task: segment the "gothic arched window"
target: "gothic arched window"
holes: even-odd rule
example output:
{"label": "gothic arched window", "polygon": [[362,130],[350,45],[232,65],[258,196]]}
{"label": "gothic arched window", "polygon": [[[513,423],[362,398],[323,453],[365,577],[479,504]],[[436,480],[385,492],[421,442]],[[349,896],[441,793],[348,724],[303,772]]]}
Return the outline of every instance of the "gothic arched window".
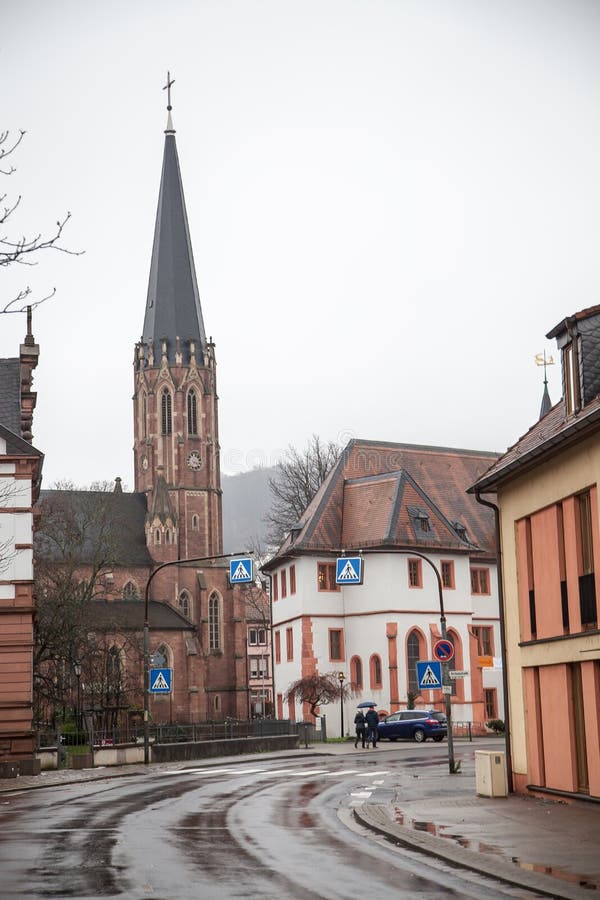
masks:
{"label": "gothic arched window", "polygon": [[425,653],[422,654],[424,640],[417,630],[413,629],[408,635],[406,643],[407,677],[408,691],[416,696],[420,693],[417,675],[417,662],[425,658]]}
{"label": "gothic arched window", "polygon": [[138,592],[138,587],[134,581],[130,580],[124,586],[122,592],[122,599],[127,600],[137,599],[139,595]]}
{"label": "gothic arched window", "polygon": [[191,521],[191,524],[192,530],[198,530],[199,528],[199,517],[197,514],[193,514]]}
{"label": "gothic arched window", "polygon": [[161,644],[151,655],[151,666],[157,668],[162,668],[169,667],[170,653],[168,648],[165,644]]}
{"label": "gothic arched window", "polygon": [[197,397],[196,393],[192,388],[187,395],[187,410],[188,434],[193,435],[198,435],[197,402]]}
{"label": "gothic arched window", "polygon": [[155,544],[160,544],[161,542],[161,533],[159,529],[155,529]]}
{"label": "gothic arched window", "polygon": [[141,432],[143,439],[147,438],[147,396],[145,392],[143,392],[141,398],[141,408],[140,412],[141,422]]}
{"label": "gothic arched window", "polygon": [[371,689],[382,689],[382,673],[381,658],[377,655],[372,655],[370,659],[370,685]]}
{"label": "gothic arched window", "polygon": [[190,596],[188,592],[184,590],[180,593],[179,598],[179,606],[181,611],[185,616],[189,618],[190,614]]}
{"label": "gothic arched window", "polygon": [[161,394],[161,414],[162,434],[169,435],[172,433],[172,399],[169,391],[166,387]]}
{"label": "gothic arched window", "polygon": [[209,650],[216,650],[220,649],[220,603],[218,594],[214,593],[209,597],[208,606],[209,645]]}
{"label": "gothic arched window", "polygon": [[363,683],[362,662],[360,657],[354,655],[350,662],[351,682],[354,688],[360,690],[363,688]]}

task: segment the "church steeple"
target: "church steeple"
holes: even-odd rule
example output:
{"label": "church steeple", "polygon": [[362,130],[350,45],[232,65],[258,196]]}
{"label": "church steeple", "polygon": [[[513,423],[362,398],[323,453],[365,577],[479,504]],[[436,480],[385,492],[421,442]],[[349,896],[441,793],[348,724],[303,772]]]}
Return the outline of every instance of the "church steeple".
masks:
{"label": "church steeple", "polygon": [[142,339],[152,351],[155,359],[160,359],[165,340],[168,363],[175,363],[176,343],[178,338],[187,363],[189,361],[189,343],[194,342],[197,354],[203,354],[206,348],[206,338],[198,289],[181,176],[171,112],[171,81],[169,72],[166,88],[168,92],[168,114],[160,188]]}
{"label": "church steeple", "polygon": [[168,91],[168,115],[160,190],[142,339],[136,346],[135,360],[134,427],[135,491],[146,493],[147,506],[146,534],[150,552],[157,561],[181,557],[219,555],[222,551],[222,532],[216,360],[212,338],[207,342],[202,316],[171,113],[170,88],[173,83],[169,75],[166,87]]}

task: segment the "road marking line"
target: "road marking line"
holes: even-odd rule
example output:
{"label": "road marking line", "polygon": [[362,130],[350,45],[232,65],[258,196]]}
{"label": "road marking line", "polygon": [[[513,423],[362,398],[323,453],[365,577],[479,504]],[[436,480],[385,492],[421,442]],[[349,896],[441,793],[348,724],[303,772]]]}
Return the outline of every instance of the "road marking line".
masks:
{"label": "road marking line", "polygon": [[362,777],[366,776],[365,775],[370,777],[375,776],[386,775],[390,774],[390,770],[386,771],[374,772],[368,772],[363,771],[362,773]]}
{"label": "road marking line", "polygon": [[353,769],[351,770],[344,770],[328,772],[327,774],[331,776],[345,775],[352,774],[358,774],[360,770]]}

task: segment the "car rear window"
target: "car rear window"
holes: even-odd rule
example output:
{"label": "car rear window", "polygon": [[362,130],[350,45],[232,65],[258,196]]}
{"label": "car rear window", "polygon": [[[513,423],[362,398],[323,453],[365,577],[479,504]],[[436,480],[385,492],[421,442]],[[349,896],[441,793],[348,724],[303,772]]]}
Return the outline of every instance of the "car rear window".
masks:
{"label": "car rear window", "polygon": [[443,713],[435,711],[431,713],[430,718],[435,719],[440,722],[446,722],[446,717]]}

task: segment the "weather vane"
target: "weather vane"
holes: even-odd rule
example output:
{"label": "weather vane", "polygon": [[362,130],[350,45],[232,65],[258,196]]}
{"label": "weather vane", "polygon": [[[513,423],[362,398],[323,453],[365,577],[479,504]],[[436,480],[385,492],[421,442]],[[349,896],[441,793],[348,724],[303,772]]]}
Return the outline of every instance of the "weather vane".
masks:
{"label": "weather vane", "polygon": [[535,362],[537,366],[544,366],[544,384],[547,385],[547,367],[555,364],[552,355],[548,359],[546,356],[546,351],[544,350],[543,354],[538,353],[535,357]]}
{"label": "weather vane", "polygon": [[172,108],[171,103],[171,87],[174,83],[174,79],[170,79],[170,71],[167,74],[167,84],[163,88],[163,90],[167,90],[167,97],[168,101],[167,110],[171,111]]}

